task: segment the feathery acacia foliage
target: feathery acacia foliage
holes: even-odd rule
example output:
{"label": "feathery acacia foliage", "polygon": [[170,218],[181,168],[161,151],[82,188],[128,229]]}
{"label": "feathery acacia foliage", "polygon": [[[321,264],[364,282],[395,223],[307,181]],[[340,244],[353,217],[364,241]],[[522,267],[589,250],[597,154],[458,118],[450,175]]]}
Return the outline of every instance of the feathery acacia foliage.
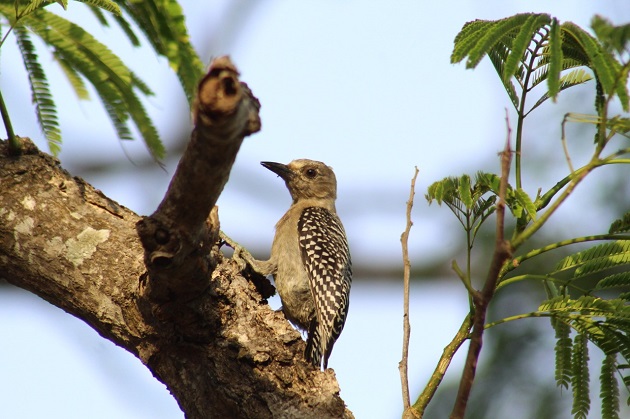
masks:
{"label": "feathery acacia foliage", "polygon": [[[606,153],[610,140],[618,134],[626,136],[630,130],[629,115],[608,116],[609,104],[615,99],[626,113],[629,109],[628,76],[630,69],[630,25],[614,26],[598,15],[591,20],[595,37],[572,22],[563,22],[546,14],[520,14],[496,21],[478,20],[465,24],[455,39],[451,60],[454,64],[465,60],[466,68],[475,68],[486,55],[490,59],[517,114],[515,157],[515,186],[508,184],[503,199],[515,221],[512,235],[506,245],[516,256],[507,258],[499,270],[495,290],[526,279],[539,281],[548,298],[534,311],[485,324],[486,329],[508,321],[534,317],[549,317],[555,332],[555,377],[558,387],[572,388],[573,400],[572,414],[577,418],[586,418],[590,410],[588,347],[593,345],[605,354],[600,373],[602,409],[602,418],[618,418],[619,392],[617,376],[621,376],[627,391],[630,386],[630,257],[629,213],[613,222],[608,232],[600,235],[570,238],[519,254],[519,250],[548,220],[586,176],[598,167],[630,163],[630,146]],[[570,172],[546,192],[538,190],[534,199],[522,188],[521,151],[525,118],[548,99],[555,100],[563,90],[594,80],[594,107],[597,115],[568,114],[563,122],[594,123],[597,130],[591,161],[575,170],[569,162]],[[446,203],[465,229],[468,245],[467,257],[470,262],[474,236],[481,225],[496,211],[500,201],[500,175],[479,172],[474,181],[467,175],[446,178],[431,185],[425,197],[430,202]],[[531,272],[528,262],[541,255],[572,244],[603,241],[603,243],[563,258],[548,273]],[[474,317],[480,293],[471,286],[475,273],[469,268],[464,274],[453,261],[453,267],[466,286],[471,304],[470,317]],[[422,413],[433,390],[427,388],[413,407]],[[536,92],[532,103],[527,99]]]}
{"label": "feathery acacia foliage", "polygon": [[555,358],[556,362],[555,377],[558,387],[563,387],[568,389],[572,378],[571,369],[571,358],[572,342],[570,338],[571,329],[566,323],[552,319],[552,324],[556,332]]}
{"label": "feathery acacia foliage", "polygon": [[14,32],[18,46],[22,54],[23,59],[27,72],[31,88],[32,98],[40,126],[48,141],[52,153],[55,154],[60,150],[61,136],[58,120],[56,107],[51,95],[47,79],[43,69],[37,60],[35,49],[30,39],[29,32],[22,26],[14,28]]}
{"label": "feathery acacia foliage", "polygon": [[[624,109],[628,112],[627,71],[620,75],[621,65],[605,46],[607,41],[598,40],[578,26],[570,22],[560,23],[546,14],[520,14],[497,21],[487,21],[479,20],[467,23],[455,40],[455,45],[450,62],[457,63],[467,58],[466,64],[467,68],[474,68],[486,54],[491,60],[502,81],[515,108],[521,113],[527,114],[543,103],[546,98],[556,98],[559,92],[568,88],[591,80],[591,76],[578,67],[586,67],[592,70],[605,95],[618,94]],[[526,95],[543,81],[547,81],[547,90],[530,109],[523,107]],[[616,47],[620,50],[625,32],[619,33],[615,31]],[[605,20],[598,18],[594,21],[599,29],[605,27]],[[516,81],[523,93],[519,96],[511,79]],[[562,76],[561,73],[567,70],[572,70]],[[604,29],[600,29],[600,33],[605,33]]]}
{"label": "feathery acacia foliage", "polygon": [[[133,122],[154,158],[159,159],[164,156],[164,149],[158,133],[147,113],[140,97],[153,95],[149,87],[135,74],[106,46],[98,41],[80,25],[70,22],[45,7],[58,2],[65,10],[68,1],[59,1],[34,0],[24,4],[12,1],[0,1],[0,15],[8,28],[2,42],[13,32],[24,61],[31,85],[37,116],[52,153],[56,154],[60,150],[61,136],[54,101],[50,93],[45,73],[37,61],[37,55],[29,36],[37,36],[49,47],[79,99],[89,99],[86,82],[93,85],[120,139],[125,140],[134,139],[129,123]],[[108,26],[108,18],[112,17],[134,46],[139,46],[140,42],[130,22],[134,22],[158,54],[165,56],[176,73],[189,100],[203,71],[203,65],[190,44],[181,8],[175,0],[150,0],[141,2],[102,0],[78,0],[88,6],[102,25]]]}
{"label": "feathery acacia foliage", "polygon": [[609,233],[621,233],[630,231],[630,212],[628,212],[623,215],[623,217],[619,219],[614,221],[611,225],[609,231]]}
{"label": "feathery acacia foliage", "polygon": [[587,341],[584,335],[579,334],[574,338],[572,358],[572,375],[573,403],[572,413],[575,419],[586,419],[590,408],[589,381],[588,359],[589,360]]}
{"label": "feathery acacia foliage", "polygon": [[602,418],[609,419],[619,419],[619,389],[618,382],[616,378],[616,369],[617,371],[616,358],[614,355],[607,355],[604,359],[602,363],[600,375],[600,396],[602,403],[601,414],[602,412]]}

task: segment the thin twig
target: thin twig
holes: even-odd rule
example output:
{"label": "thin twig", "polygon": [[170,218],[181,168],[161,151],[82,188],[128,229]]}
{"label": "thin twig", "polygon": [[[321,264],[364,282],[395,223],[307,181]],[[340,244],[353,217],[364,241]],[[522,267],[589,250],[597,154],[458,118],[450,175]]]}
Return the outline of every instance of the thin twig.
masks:
{"label": "thin twig", "polygon": [[402,359],[399,364],[399,369],[401,381],[404,411],[408,411],[410,405],[410,401],[408,377],[408,355],[410,335],[411,331],[409,317],[409,290],[410,272],[411,266],[409,258],[408,245],[408,240],[411,228],[413,224],[411,220],[411,213],[413,205],[415,193],[415,185],[418,174],[418,168],[416,167],[411,183],[409,199],[406,206],[406,227],[401,236],[402,249],[404,269],[404,304],[403,327],[403,338]]}
{"label": "thin twig", "polygon": [[506,201],[505,200],[511,163],[511,156],[510,142],[511,130],[508,118],[506,114],[507,137],[505,148],[501,154],[501,176],[498,202],[496,206],[496,237],[495,248],[490,266],[483,289],[473,295],[475,309],[473,319],[473,330],[471,334],[471,340],[455,404],[450,419],[462,419],[464,416],[475,376],[477,364],[482,345],[486,316],[489,303],[494,294],[501,269],[505,261],[511,257],[512,251],[511,245],[504,237],[504,226]]}
{"label": "thin twig", "polygon": [[569,168],[570,172],[573,173],[574,171],[567,144],[566,137],[565,127],[567,122],[568,122],[571,115],[572,114],[568,113],[564,116],[561,126],[561,140],[563,149]]}
{"label": "thin twig", "polygon": [[419,418],[423,417],[426,407],[431,400],[442,381],[449,366],[455,354],[463,343],[468,339],[470,330],[472,326],[471,316],[469,313],[462,323],[457,333],[450,343],[444,349],[442,355],[429,381],[413,406],[410,410]]}
{"label": "thin twig", "polygon": [[461,269],[458,265],[456,259],[452,260],[451,266],[454,271],[458,276],[462,282],[462,283],[466,288],[470,296],[472,297],[476,291],[472,286],[470,282],[467,278],[466,275]]}

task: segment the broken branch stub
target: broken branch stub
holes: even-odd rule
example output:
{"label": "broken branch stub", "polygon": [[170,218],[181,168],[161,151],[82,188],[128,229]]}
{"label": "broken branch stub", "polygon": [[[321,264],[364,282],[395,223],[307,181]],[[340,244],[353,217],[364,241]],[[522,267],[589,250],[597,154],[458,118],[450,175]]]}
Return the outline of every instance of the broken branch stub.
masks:
{"label": "broken branch stub", "polygon": [[243,138],[260,130],[259,103],[246,84],[239,81],[239,73],[228,57],[220,57],[212,61],[208,72],[200,82],[192,111],[195,126],[189,143],[162,202],[154,213],[138,222],[136,228],[145,251],[144,258],[148,273],[144,286],[144,295],[154,302],[162,302],[191,298],[207,288],[210,275],[216,265],[210,251],[218,236],[218,216],[207,222],[210,212],[215,205],[229,177],[230,172]]}

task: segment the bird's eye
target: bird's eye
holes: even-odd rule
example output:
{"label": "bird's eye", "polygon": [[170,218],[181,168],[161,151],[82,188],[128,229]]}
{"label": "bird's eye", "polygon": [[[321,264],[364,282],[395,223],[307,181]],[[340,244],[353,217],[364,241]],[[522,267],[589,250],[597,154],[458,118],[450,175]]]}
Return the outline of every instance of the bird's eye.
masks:
{"label": "bird's eye", "polygon": [[306,170],[305,173],[308,178],[315,178],[317,175],[317,170],[313,168],[310,168]]}

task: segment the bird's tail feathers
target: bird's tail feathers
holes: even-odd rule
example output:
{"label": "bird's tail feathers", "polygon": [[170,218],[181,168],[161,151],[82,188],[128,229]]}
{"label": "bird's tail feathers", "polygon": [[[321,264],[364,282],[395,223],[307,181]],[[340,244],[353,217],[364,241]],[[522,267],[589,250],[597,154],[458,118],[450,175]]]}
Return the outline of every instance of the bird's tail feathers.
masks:
{"label": "bird's tail feathers", "polygon": [[317,368],[321,368],[322,364],[322,355],[323,357],[323,370],[327,369],[328,358],[330,357],[336,338],[333,336],[324,337],[317,319],[313,319],[310,324],[309,328],[306,348],[305,353],[305,359]]}

